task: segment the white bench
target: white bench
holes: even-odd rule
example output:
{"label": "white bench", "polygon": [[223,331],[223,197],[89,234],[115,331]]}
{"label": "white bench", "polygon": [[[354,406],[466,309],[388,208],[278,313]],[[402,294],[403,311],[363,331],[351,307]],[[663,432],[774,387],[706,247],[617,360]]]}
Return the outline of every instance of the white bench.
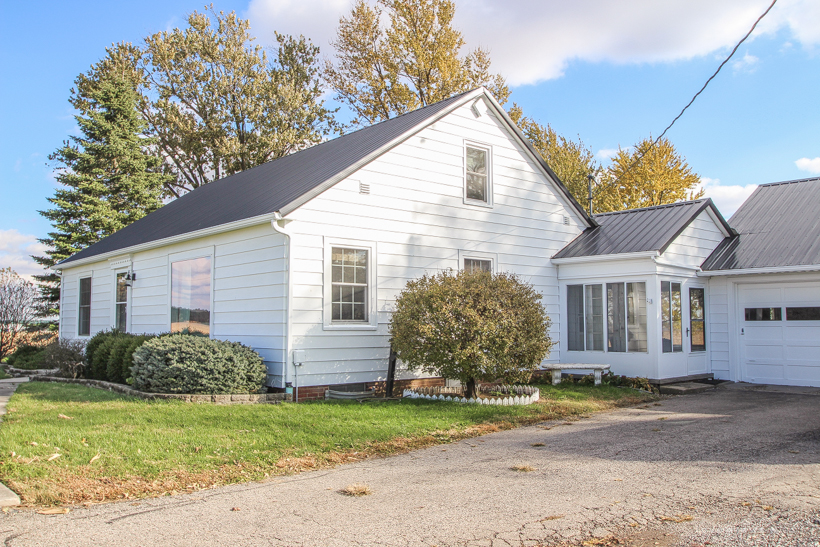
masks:
{"label": "white bench", "polygon": [[549,370],[553,372],[552,377],[552,384],[556,385],[560,384],[563,370],[590,370],[594,373],[594,385],[600,385],[602,380],[602,372],[610,370],[610,365],[606,364],[593,364],[571,363],[563,363],[559,364],[549,364],[542,367],[543,370]]}

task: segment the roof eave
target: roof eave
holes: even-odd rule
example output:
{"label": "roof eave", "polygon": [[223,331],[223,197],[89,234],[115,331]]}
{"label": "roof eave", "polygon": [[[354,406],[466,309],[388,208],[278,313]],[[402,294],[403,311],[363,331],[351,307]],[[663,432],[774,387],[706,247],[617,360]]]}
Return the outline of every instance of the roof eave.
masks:
{"label": "roof eave", "polygon": [[658,257],[660,253],[654,250],[644,251],[625,253],[619,253],[596,255],[588,255],[571,257],[557,258],[552,258],[550,263],[558,265],[583,263],[604,262],[619,260],[652,259]]}
{"label": "roof eave", "polygon": [[70,257],[56,264],[53,269],[60,271],[67,269],[107,260],[113,257],[144,251],[164,246],[228,231],[269,223],[275,218],[276,212],[215,226],[166,238],[155,240],[94,255],[72,261]]}
{"label": "roof eave", "polygon": [[810,264],[808,265],[780,266],[735,269],[715,270],[706,270],[700,271],[697,275],[703,277],[726,276],[761,274],[796,273],[803,272],[809,272],[820,271],[820,264]]}

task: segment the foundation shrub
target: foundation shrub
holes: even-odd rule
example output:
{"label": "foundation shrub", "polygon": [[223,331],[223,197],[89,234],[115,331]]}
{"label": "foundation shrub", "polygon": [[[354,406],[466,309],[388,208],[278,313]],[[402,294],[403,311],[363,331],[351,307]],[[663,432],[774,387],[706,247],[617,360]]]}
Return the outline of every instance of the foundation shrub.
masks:
{"label": "foundation shrub", "polygon": [[42,367],[45,354],[45,350],[44,346],[25,344],[19,346],[12,354],[8,356],[6,363],[13,367],[21,369],[36,369]]}
{"label": "foundation shrub", "polygon": [[181,334],[176,334],[145,341],[134,354],[134,365],[132,369],[133,386],[140,391],[163,393],[224,394],[259,393],[266,377],[266,369],[260,356],[253,349],[238,343]]}

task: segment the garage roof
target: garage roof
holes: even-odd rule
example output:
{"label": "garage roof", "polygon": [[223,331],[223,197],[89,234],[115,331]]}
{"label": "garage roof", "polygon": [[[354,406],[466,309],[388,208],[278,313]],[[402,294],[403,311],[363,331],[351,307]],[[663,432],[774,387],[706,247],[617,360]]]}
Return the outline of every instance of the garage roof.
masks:
{"label": "garage roof", "polygon": [[760,185],[729,220],[739,235],[723,241],[703,264],[702,269],[706,271],[771,268],[820,264],[820,177]]}
{"label": "garage roof", "polygon": [[554,256],[555,259],[655,251],[662,253],[693,220],[705,210],[711,210],[715,219],[722,224],[726,234],[734,233],[714,205],[710,198],[665,205],[600,214],[592,216],[599,226],[587,229]]}

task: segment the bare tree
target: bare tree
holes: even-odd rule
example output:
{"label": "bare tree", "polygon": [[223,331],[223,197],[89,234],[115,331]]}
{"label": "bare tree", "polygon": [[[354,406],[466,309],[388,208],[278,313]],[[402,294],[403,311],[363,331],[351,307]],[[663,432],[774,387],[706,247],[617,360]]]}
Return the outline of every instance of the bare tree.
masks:
{"label": "bare tree", "polygon": [[22,278],[9,267],[0,269],[0,359],[11,353],[17,343],[34,323],[38,315],[39,305],[37,286]]}

